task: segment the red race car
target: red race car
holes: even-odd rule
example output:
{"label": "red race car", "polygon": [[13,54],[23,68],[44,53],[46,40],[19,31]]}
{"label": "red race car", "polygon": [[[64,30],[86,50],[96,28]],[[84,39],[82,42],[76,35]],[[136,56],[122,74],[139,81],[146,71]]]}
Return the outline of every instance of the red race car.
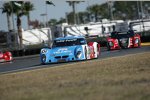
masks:
{"label": "red race car", "polygon": [[11,61],[13,60],[11,52],[8,51],[4,52],[0,51],[0,62],[4,62]]}
{"label": "red race car", "polygon": [[130,30],[126,32],[116,32],[116,31],[111,33],[111,36],[107,38],[107,46],[108,50],[112,50],[124,48],[129,48],[140,47],[141,46],[141,42],[140,35],[135,33],[133,30]]}

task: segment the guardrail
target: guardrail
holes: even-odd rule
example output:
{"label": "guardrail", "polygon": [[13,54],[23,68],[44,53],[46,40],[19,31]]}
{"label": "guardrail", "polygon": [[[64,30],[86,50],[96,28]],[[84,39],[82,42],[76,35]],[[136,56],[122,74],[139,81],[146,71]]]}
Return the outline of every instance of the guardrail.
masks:
{"label": "guardrail", "polygon": [[13,56],[13,57],[26,56],[31,55],[40,54],[40,48],[36,49],[32,49],[24,50],[17,50],[11,51],[11,52]]}

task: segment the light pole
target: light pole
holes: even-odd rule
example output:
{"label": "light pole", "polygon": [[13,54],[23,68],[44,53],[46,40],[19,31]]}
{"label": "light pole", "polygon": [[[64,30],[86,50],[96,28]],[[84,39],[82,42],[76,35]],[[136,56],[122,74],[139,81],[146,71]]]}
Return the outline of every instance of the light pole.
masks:
{"label": "light pole", "polygon": [[142,20],[143,28],[143,32],[145,32],[145,28],[143,20],[144,15],[143,12],[143,5],[142,1],[140,1],[141,11],[142,18],[141,16]]}
{"label": "light pole", "polygon": [[45,17],[44,19],[44,17],[48,14],[44,13],[39,15],[43,17],[43,24],[45,24],[44,26],[46,27]]}
{"label": "light pole", "polygon": [[66,19],[66,23],[68,24],[68,13],[66,11],[65,15]]}
{"label": "light pole", "polygon": [[45,1],[46,7],[46,16],[45,14],[46,18],[46,28],[48,25],[48,19],[47,8],[47,4],[50,5],[56,6],[55,5],[52,1]]}
{"label": "light pole", "polygon": [[113,2],[108,0],[107,3],[108,1],[108,6],[109,12],[111,14],[109,14],[112,21],[114,19],[113,12],[114,8],[113,10]]}
{"label": "light pole", "polygon": [[140,19],[140,16],[139,11],[140,13],[139,8],[139,1],[137,1],[137,5],[138,15],[138,19]]}
{"label": "light pole", "polygon": [[45,17],[46,15],[46,20],[45,24],[46,26],[44,27],[47,27],[48,19],[47,8],[47,3],[46,5],[46,13]]}
{"label": "light pole", "polygon": [[76,13],[75,6],[75,2],[74,0],[72,6],[74,19],[74,24],[78,23],[76,21]]}

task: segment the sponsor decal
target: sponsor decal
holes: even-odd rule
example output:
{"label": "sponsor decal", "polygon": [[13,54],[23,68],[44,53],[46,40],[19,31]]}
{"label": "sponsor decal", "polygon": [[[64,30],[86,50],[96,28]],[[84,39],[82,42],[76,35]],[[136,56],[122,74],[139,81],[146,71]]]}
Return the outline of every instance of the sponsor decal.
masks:
{"label": "sponsor decal", "polygon": [[59,49],[55,52],[53,53],[56,54],[67,53],[71,53],[71,50],[69,50],[66,48],[61,48]]}

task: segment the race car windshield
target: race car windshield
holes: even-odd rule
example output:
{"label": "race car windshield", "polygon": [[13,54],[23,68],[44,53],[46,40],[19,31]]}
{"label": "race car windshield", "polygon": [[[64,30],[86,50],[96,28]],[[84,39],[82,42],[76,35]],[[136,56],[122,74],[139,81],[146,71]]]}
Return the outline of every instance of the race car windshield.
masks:
{"label": "race car windshield", "polygon": [[123,38],[127,38],[135,36],[134,35],[134,33],[133,32],[121,33],[117,33],[113,32],[112,34],[111,32],[111,37],[114,38],[119,38],[117,39]]}
{"label": "race car windshield", "polygon": [[119,38],[129,38],[128,34],[119,34],[118,33],[117,38],[121,39]]}
{"label": "race car windshield", "polygon": [[134,31],[133,30],[130,30],[126,33],[131,37],[135,36],[134,35]]}
{"label": "race car windshield", "polygon": [[59,47],[66,46],[70,46],[81,45],[86,44],[86,43],[85,39],[81,38],[77,38],[79,39],[66,39],[58,40],[54,40],[53,47]]}

